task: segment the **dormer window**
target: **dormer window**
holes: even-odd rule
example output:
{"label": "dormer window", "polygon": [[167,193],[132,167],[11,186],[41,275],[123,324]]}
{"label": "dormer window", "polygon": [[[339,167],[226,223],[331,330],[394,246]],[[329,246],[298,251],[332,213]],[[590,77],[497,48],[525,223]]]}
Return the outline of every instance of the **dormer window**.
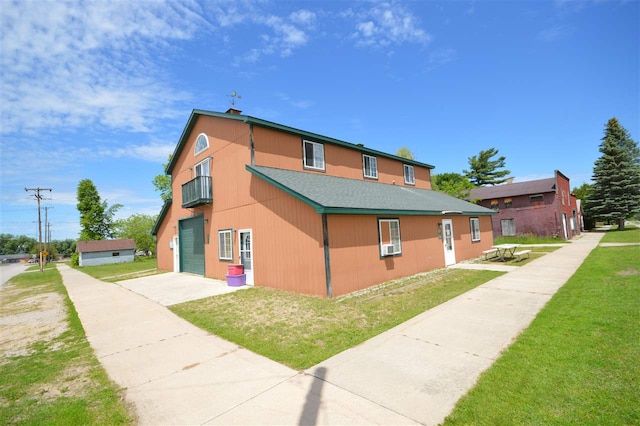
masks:
{"label": "dormer window", "polygon": [[303,143],[304,158],[303,160],[305,168],[325,171],[324,144],[304,140]]}
{"label": "dormer window", "polygon": [[367,178],[378,179],[377,159],[376,157],[364,154],[363,155],[363,167],[364,177]]}
{"label": "dormer window", "polygon": [[195,156],[204,151],[209,147],[209,144],[207,136],[203,133],[201,133],[198,137],[196,141],[194,153]]}
{"label": "dormer window", "polygon": [[414,166],[405,164],[404,167],[404,178],[405,184],[414,185],[415,183]]}

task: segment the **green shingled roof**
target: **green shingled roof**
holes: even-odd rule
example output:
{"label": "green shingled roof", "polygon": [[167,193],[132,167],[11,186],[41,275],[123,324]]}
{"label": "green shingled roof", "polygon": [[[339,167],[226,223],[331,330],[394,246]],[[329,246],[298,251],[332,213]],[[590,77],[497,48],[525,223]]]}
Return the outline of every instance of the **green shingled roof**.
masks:
{"label": "green shingled roof", "polygon": [[321,174],[278,169],[266,167],[246,165],[246,169],[254,175],[270,183],[315,208],[318,213],[341,214],[387,214],[410,215],[441,215],[454,213],[468,215],[492,215],[495,211],[435,191],[397,185],[386,184],[343,178]]}

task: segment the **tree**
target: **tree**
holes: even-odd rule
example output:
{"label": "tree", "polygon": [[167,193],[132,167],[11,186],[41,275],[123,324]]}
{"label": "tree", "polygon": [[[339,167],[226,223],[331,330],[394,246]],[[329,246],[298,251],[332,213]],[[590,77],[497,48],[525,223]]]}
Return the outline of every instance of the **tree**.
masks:
{"label": "tree", "polygon": [[577,197],[575,198],[582,200],[584,203],[588,199],[590,194],[592,190],[592,185],[588,183],[584,183],[579,187],[577,187],[572,190],[572,193]]}
{"label": "tree", "polygon": [[498,150],[494,148],[486,150],[481,150],[477,156],[473,156],[468,159],[470,170],[463,170],[464,175],[475,185],[478,186],[495,185],[503,183],[509,179],[506,176],[510,175],[510,170],[497,170],[505,167],[506,157],[501,156],[495,161],[490,159],[498,154]]}
{"label": "tree", "polygon": [[77,208],[80,213],[80,226],[81,224],[80,241],[107,239],[113,237],[113,217],[117,211],[123,205],[117,204],[107,207],[107,201],[102,202],[96,187],[90,179],[84,179],[80,181],[77,190]]}
{"label": "tree", "polygon": [[474,187],[474,186],[466,177],[458,173],[444,173],[442,174],[437,174],[433,175],[431,180],[433,189],[437,191],[446,193],[451,196],[462,199],[468,199],[470,192]]}
{"label": "tree", "polygon": [[402,146],[404,147],[399,148],[396,153],[396,156],[407,159],[411,160],[415,160],[415,158],[413,154],[409,148]]}
{"label": "tree", "polygon": [[[155,176],[152,182],[156,190],[156,191],[160,192],[160,195],[163,201],[167,201],[172,198],[172,187],[171,176],[166,174],[162,174]],[[167,163],[163,164],[163,170],[166,170],[172,158],[172,155],[169,155]]]}
{"label": "tree", "polygon": [[154,251],[156,243],[155,238],[151,233],[156,221],[156,217],[143,214],[134,214],[128,218],[119,220],[115,222],[115,235],[119,238],[130,238],[134,240],[138,250],[149,251]]}
{"label": "tree", "polygon": [[627,218],[640,211],[640,166],[635,158],[638,152],[638,145],[636,141],[632,140],[627,130],[621,126],[616,118],[611,118],[607,123],[599,150],[602,154],[600,158],[595,161],[592,180],[594,181],[591,193],[587,201],[586,212],[595,219],[609,221],[613,220],[617,221],[619,230],[624,230],[624,223]]}

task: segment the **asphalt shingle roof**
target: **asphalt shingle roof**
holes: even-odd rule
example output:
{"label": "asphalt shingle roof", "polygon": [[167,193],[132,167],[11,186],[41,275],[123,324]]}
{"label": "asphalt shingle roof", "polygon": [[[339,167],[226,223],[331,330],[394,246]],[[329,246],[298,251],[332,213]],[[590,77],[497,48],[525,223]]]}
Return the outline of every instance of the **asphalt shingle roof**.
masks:
{"label": "asphalt shingle roof", "polygon": [[246,169],[256,176],[272,184],[315,208],[318,213],[345,214],[391,214],[414,215],[440,215],[448,213],[456,213],[476,215],[486,215],[495,214],[495,211],[435,191],[397,185],[385,184],[338,177],[321,174],[247,165]]}
{"label": "asphalt shingle roof", "polygon": [[517,196],[522,195],[529,195],[540,194],[550,192],[555,192],[556,178],[548,178],[545,179],[492,186],[477,188],[473,189],[470,194],[470,199],[478,199],[483,200]]}
{"label": "asphalt shingle roof", "polygon": [[120,250],[135,249],[135,241],[132,239],[120,239],[116,240],[102,240],[82,241],[78,241],[77,246],[77,251],[82,253],[89,252],[98,252],[105,251]]}

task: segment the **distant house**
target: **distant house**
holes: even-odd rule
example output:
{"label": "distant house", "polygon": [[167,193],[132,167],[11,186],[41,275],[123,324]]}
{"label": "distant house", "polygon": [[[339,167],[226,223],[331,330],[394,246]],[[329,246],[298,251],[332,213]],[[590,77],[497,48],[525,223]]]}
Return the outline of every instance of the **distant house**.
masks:
{"label": "distant house", "polygon": [[117,240],[105,240],[83,241],[78,241],[77,246],[77,250],[79,254],[79,266],[91,266],[114,263],[134,262],[135,243],[133,239],[119,239]]}
{"label": "distant house", "polygon": [[498,213],[492,217],[493,237],[529,234],[558,237],[567,240],[579,234],[582,228],[582,214],[576,198],[570,191],[570,179],[556,169],[554,177],[545,179],[483,187],[472,190],[469,199],[478,201],[479,205],[492,209]]}
{"label": "distant house", "polygon": [[23,254],[0,254],[0,263],[26,263],[29,259],[31,257],[30,255],[26,253],[21,253]]}
{"label": "distant house", "polygon": [[318,134],[253,117],[232,109],[226,113],[198,110],[192,112],[166,171],[171,175],[173,199],[164,205],[153,231],[157,238],[158,269],[192,273],[223,279],[229,268],[242,263],[247,285],[257,285],[328,297],[342,295],[390,280],[446,266],[479,256],[493,245],[491,222],[492,210],[431,190],[430,173],[433,166]]}

